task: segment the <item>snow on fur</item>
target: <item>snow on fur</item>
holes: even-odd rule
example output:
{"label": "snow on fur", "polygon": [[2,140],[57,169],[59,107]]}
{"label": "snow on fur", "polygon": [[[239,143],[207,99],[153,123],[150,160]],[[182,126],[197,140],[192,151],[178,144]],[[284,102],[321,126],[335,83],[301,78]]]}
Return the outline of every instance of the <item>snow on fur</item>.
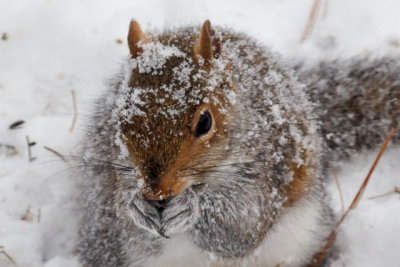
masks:
{"label": "snow on fur", "polygon": [[[310,1],[281,2],[267,1],[244,6],[241,1],[189,3],[182,1],[165,2],[157,0],[152,4],[123,1],[114,5],[107,1],[89,1],[84,4],[79,1],[48,1],[36,2],[26,1],[2,1],[0,10],[7,10],[0,18],[0,34],[7,33],[9,39],[0,41],[0,124],[0,244],[5,252],[12,257],[19,266],[80,266],[74,252],[80,215],[76,208],[79,186],[76,180],[65,171],[71,167],[78,173],[82,170],[77,165],[66,166],[58,157],[43,149],[44,144],[66,155],[75,153],[77,143],[81,140],[85,117],[92,109],[92,101],[100,92],[105,90],[103,81],[112,77],[120,70],[118,59],[127,56],[128,50],[125,44],[120,45],[115,42],[116,37],[124,40],[127,33],[126,26],[132,17],[141,22],[145,29],[148,24],[161,29],[166,24],[185,24],[189,21],[200,22],[209,17],[214,24],[228,25],[248,33],[285,55],[303,55],[308,58],[325,57],[335,57],[339,54],[352,55],[373,51],[379,54],[390,52],[398,53],[399,29],[397,14],[392,11],[400,7],[397,0],[388,1],[383,4],[379,1],[329,1],[327,19],[317,21],[315,30],[309,41],[300,46],[298,40],[310,8]],[[398,148],[392,147],[383,157],[359,206],[342,226],[337,243],[342,249],[337,259],[333,259],[329,266],[396,266],[400,260],[399,255],[400,241],[395,234],[398,230],[399,197],[395,194],[376,199],[367,198],[391,191],[398,182],[399,165],[396,161],[400,152]],[[346,204],[352,199],[375,156],[375,151],[365,151],[337,169]],[[69,129],[72,119],[71,89],[76,90],[79,116],[76,130],[70,134]],[[340,215],[340,202],[336,186],[332,178],[328,185],[336,215]],[[25,135],[37,144],[31,148],[37,160],[28,163]],[[9,124],[24,118],[26,122],[20,129],[8,130]],[[0,254],[0,266],[14,266],[4,254]],[[283,109],[273,106],[273,116],[279,120]],[[254,125],[254,131],[245,134],[250,136],[268,125]],[[193,247],[185,246],[185,240],[178,241],[189,253]],[[179,257],[181,251],[170,250],[172,256]],[[18,154],[11,153],[7,145],[13,146]],[[280,160],[281,154],[271,155],[275,160]],[[283,144],[288,140],[282,137],[278,140]]]}

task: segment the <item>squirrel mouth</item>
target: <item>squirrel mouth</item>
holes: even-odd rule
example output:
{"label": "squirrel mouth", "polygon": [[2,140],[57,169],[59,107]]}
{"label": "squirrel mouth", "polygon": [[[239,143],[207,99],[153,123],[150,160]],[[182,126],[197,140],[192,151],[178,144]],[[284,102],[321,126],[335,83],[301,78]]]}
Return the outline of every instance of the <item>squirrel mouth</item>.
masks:
{"label": "squirrel mouth", "polygon": [[155,207],[158,212],[159,212],[161,218],[162,213],[165,209],[167,205],[174,197],[171,196],[167,198],[162,200],[154,200],[146,199],[145,201],[151,205],[151,206]]}
{"label": "squirrel mouth", "polygon": [[139,192],[132,200],[130,212],[130,216],[135,224],[139,227],[159,236],[167,239],[172,235],[184,231],[194,223],[199,215],[199,204],[197,194],[194,192],[201,190],[202,185],[197,184],[192,186],[177,196],[171,196],[162,200],[155,200],[147,198]]}

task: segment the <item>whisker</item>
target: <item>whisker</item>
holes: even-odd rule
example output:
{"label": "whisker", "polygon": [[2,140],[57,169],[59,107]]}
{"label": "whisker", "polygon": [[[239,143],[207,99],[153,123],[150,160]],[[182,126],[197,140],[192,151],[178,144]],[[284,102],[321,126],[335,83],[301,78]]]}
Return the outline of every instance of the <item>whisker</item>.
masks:
{"label": "whisker", "polygon": [[126,166],[121,164],[108,161],[95,158],[91,158],[76,156],[67,156],[65,157],[69,160],[70,159],[83,161],[85,164],[92,163],[89,161],[94,161],[98,163],[99,167],[100,166],[103,164],[109,166],[117,167],[129,170],[134,170],[134,168],[129,166]]}
{"label": "whisker", "polygon": [[201,170],[206,170],[213,169],[221,167],[231,166],[235,166],[247,163],[252,163],[256,161],[249,161],[247,162],[238,162],[226,164],[217,165],[205,167],[202,167]]}

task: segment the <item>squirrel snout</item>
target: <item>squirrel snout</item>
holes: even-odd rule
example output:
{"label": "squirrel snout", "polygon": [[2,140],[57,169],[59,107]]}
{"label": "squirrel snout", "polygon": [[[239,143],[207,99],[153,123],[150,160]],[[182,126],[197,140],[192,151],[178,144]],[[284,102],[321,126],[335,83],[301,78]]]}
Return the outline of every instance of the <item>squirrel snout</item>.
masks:
{"label": "squirrel snout", "polygon": [[179,194],[186,186],[186,181],[179,176],[175,170],[164,172],[158,171],[156,169],[148,172],[144,179],[144,186],[141,190],[144,197],[149,200],[159,201],[169,199],[167,198],[173,197]]}
{"label": "squirrel snout", "polygon": [[143,196],[149,201],[163,201],[170,197],[171,197],[172,194],[171,194],[170,190],[154,189],[149,190],[143,189],[142,192]]}
{"label": "squirrel snout", "polygon": [[173,177],[163,176],[159,181],[157,184],[152,184],[148,183],[147,184],[145,180],[146,185],[141,191],[145,198],[149,200],[159,201],[167,199],[178,195],[185,187],[186,189],[186,181],[179,181],[181,180],[176,181]]}

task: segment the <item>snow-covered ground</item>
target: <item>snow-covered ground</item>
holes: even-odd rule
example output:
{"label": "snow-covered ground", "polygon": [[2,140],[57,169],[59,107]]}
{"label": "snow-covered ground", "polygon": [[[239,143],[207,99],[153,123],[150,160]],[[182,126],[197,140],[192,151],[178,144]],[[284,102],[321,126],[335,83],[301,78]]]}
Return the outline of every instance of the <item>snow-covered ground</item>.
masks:
{"label": "snow-covered ground", "polygon": [[[227,25],[251,35],[285,56],[313,58],[347,56],[366,53],[385,54],[400,52],[400,1],[396,0],[325,0],[311,37],[303,44],[298,43],[314,0],[185,1],[181,0],[112,1],[100,0],[22,0],[14,1],[0,0],[0,61],[0,253],[0,266],[13,266],[7,255],[11,256],[18,266],[80,266],[73,253],[79,216],[79,212],[75,207],[78,181],[68,175],[70,166],[43,147],[49,147],[65,155],[74,154],[82,132],[85,117],[90,111],[90,103],[104,88],[105,81],[118,71],[121,59],[129,53],[125,39],[130,18],[136,18],[144,29],[171,27],[191,23],[199,24],[208,18],[214,24]],[[340,229],[337,244],[343,248],[339,258],[332,262],[330,266],[400,266],[400,197],[398,193],[375,199],[367,198],[391,191],[400,184],[400,149],[392,146],[383,157],[358,208],[352,212]],[[377,151],[367,151],[340,166],[337,173],[347,208],[373,161]],[[336,213],[341,214],[341,203],[332,172],[329,190]],[[71,89],[75,92],[78,112],[77,123],[74,129],[70,130],[74,115]],[[31,146],[32,156],[37,158],[29,163],[26,136],[36,145]],[[17,129],[9,129],[10,125],[19,120],[26,121]]]}

